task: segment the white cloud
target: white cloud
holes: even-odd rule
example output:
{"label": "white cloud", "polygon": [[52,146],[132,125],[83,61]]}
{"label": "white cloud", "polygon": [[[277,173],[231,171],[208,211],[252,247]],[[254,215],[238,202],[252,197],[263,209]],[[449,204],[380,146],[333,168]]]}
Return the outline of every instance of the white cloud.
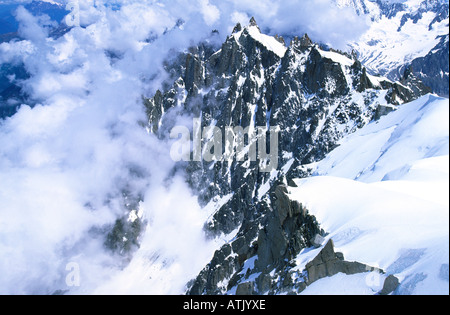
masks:
{"label": "white cloud", "polygon": [[229,14],[224,14],[224,16],[231,16],[232,23],[237,20],[241,23],[244,16],[254,16],[262,29],[268,31],[273,35],[277,34],[290,37],[297,36],[301,36],[306,32],[314,41],[325,43],[337,48],[345,49],[347,43],[360,37],[368,27],[365,16],[359,16],[350,8],[337,8],[333,0],[304,0],[302,1],[294,0],[272,1],[264,0],[259,1],[245,0],[232,0],[228,1],[217,1],[217,6],[222,10],[232,12]]}
{"label": "white cloud", "polygon": [[52,22],[48,15],[44,15],[36,17],[27,11],[23,6],[19,6],[15,12],[16,19],[20,23],[18,32],[20,36],[27,39],[35,41],[43,41],[47,38],[48,34],[48,29],[44,27],[55,26],[55,22]]}
{"label": "white cloud", "polygon": [[200,0],[200,4],[202,13],[205,21],[207,25],[211,26],[219,19],[221,14],[220,13],[219,9],[215,6],[210,4],[209,0]]}

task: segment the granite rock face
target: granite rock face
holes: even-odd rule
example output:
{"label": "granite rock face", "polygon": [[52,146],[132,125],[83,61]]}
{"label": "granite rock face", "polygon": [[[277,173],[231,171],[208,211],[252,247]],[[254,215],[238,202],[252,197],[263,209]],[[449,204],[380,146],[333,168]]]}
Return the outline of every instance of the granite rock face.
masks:
{"label": "granite rock face", "polygon": [[318,255],[306,265],[308,276],[307,284],[309,285],[316,281],[326,277],[330,277],[342,272],[347,275],[351,275],[355,274],[375,271],[376,268],[357,262],[351,262],[345,261],[342,253],[336,253],[334,249],[334,242],[330,239]]}
{"label": "granite rock face", "polygon": [[379,295],[388,295],[392,293],[398,288],[399,284],[399,279],[392,275],[389,275],[385,280],[382,290],[379,293]]}

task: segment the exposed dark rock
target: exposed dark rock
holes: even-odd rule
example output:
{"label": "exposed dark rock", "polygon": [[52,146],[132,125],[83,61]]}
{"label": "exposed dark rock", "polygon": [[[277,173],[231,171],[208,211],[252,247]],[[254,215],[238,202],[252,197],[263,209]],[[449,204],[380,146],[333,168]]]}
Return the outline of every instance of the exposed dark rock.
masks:
{"label": "exposed dark rock", "polygon": [[374,88],[374,86],[368,77],[366,68],[362,66],[361,62],[359,60],[355,60],[355,61],[351,68],[354,75],[353,80],[353,85],[356,89],[358,92],[362,92],[370,88]]}
{"label": "exposed dark rock", "polygon": [[303,52],[305,51],[314,45],[314,44],[307,34],[305,34],[301,37],[294,37],[291,43],[291,47],[298,49],[298,52]]}
{"label": "exposed dark rock", "polygon": [[188,53],[186,60],[186,68],[184,80],[185,83],[185,87],[189,94],[196,94],[198,90],[198,87],[203,86],[205,78],[203,77],[204,73],[203,63],[201,61],[197,56]]}
{"label": "exposed dark rock", "polygon": [[310,239],[315,235],[321,232],[318,227],[315,217],[309,215],[306,209],[303,209],[302,205],[295,201],[291,201],[288,195],[286,186],[281,185],[276,187],[275,192],[276,199],[273,211],[268,213],[265,228],[260,231],[258,238],[258,250],[257,252],[258,258],[255,263],[256,269],[263,272],[277,268],[281,268],[304,248],[311,246]]}
{"label": "exposed dark rock", "polygon": [[342,253],[335,253],[333,241],[330,239],[318,255],[305,266],[308,274],[307,286],[323,278],[333,276],[339,273],[343,273],[347,275],[350,275],[378,270],[379,269],[357,262],[349,262],[344,260]]}
{"label": "exposed dark rock", "polygon": [[258,27],[259,30],[259,27],[254,17],[253,16],[250,20],[249,26],[254,26]]}
{"label": "exposed dark rock", "polygon": [[140,246],[140,237],[145,230],[146,222],[138,216],[138,211],[139,203],[142,197],[138,196],[134,196],[130,193],[122,192],[123,202],[123,206],[128,212],[127,214],[117,219],[113,225],[107,228],[108,231],[104,243],[106,249],[122,257],[125,264],[128,262],[135,250],[137,250]]}
{"label": "exposed dark rock", "polygon": [[[349,91],[349,87],[345,78],[345,76],[340,65],[332,60],[322,56],[316,48],[312,48],[306,68],[304,76],[304,85],[308,92],[312,94],[317,94],[324,98],[327,97],[333,97],[347,94]],[[331,89],[327,89],[326,84],[331,81],[336,84]]]}
{"label": "exposed dark rock", "polygon": [[232,32],[233,34],[236,33],[240,32],[242,29],[242,27],[240,23],[237,23]]}
{"label": "exposed dark rock", "polygon": [[379,120],[381,117],[386,115],[395,110],[395,109],[393,106],[379,105],[377,108],[374,118],[375,120]]}
{"label": "exposed dark rock", "polygon": [[292,187],[298,187],[296,183],[291,179],[290,179],[287,181],[289,186]]}
{"label": "exposed dark rock", "polygon": [[398,278],[392,275],[389,275],[385,280],[382,290],[379,293],[379,295],[388,295],[394,292],[398,287],[400,283]]}
{"label": "exposed dark rock", "polygon": [[219,287],[218,284],[225,279],[230,279],[233,275],[240,267],[236,255],[232,255],[232,249],[230,245],[226,243],[220,250],[216,251],[213,258],[206,268],[205,268],[195,280],[190,288],[188,293],[191,295],[213,295],[222,294],[226,288]]}
{"label": "exposed dark rock", "polygon": [[[208,286],[210,282],[205,279],[214,278],[217,273],[217,268],[212,268],[216,261],[232,262],[232,267],[227,270],[233,270],[234,274],[222,273],[223,279],[229,279],[228,287],[223,293],[245,280],[245,275],[242,275],[243,262],[251,258],[255,259],[254,268],[249,273],[262,272],[256,281],[257,292],[265,292],[273,289],[273,279],[268,274],[273,268],[282,269],[288,267],[287,262],[294,258],[302,249],[310,246],[309,240],[313,235],[324,232],[319,230],[318,225],[314,217],[310,216],[299,202],[289,200],[287,186],[280,185],[275,189],[274,196],[278,199],[274,200],[275,207],[267,212],[262,223],[264,228],[258,231],[257,242],[251,242],[255,231],[246,231],[243,236],[239,236],[229,245],[225,245],[221,251],[217,252],[211,263],[201,272],[188,294],[217,294],[220,289]],[[226,260],[225,256],[234,257],[234,260]],[[289,281],[286,273],[284,280]]]}
{"label": "exposed dark rock", "polygon": [[263,294],[271,290],[273,285],[272,278],[269,274],[261,273],[259,277],[256,279],[257,291]]}
{"label": "exposed dark rock", "polygon": [[246,282],[238,285],[236,291],[236,295],[253,295],[254,291],[254,283],[252,282]]}

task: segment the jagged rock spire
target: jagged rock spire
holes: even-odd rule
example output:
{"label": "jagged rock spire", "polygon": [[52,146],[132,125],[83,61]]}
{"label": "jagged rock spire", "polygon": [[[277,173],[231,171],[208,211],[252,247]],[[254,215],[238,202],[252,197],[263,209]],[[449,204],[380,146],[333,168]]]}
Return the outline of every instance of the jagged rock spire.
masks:
{"label": "jagged rock spire", "polygon": [[411,65],[407,66],[404,72],[402,79],[406,80],[411,77],[411,76],[413,73],[413,69]]}
{"label": "jagged rock spire", "polygon": [[311,40],[307,34],[304,34],[301,38],[297,37],[297,36],[293,38],[290,45],[299,49],[302,51],[314,45],[313,41]]}
{"label": "jagged rock spire", "polygon": [[300,39],[300,44],[303,46],[311,46],[313,43],[311,39],[310,38],[306,32]]}
{"label": "jagged rock spire", "polygon": [[234,34],[240,32],[242,29],[242,27],[240,23],[237,23],[232,32],[232,34]]}
{"label": "jagged rock spire", "polygon": [[275,35],[274,37],[276,40],[284,45],[286,45],[285,41],[283,37],[278,35]]}
{"label": "jagged rock spire", "polygon": [[261,31],[254,17],[253,16],[250,20],[249,25],[250,27],[254,26],[257,27],[260,32],[261,32]]}
{"label": "jagged rock spire", "polygon": [[[312,245],[310,240],[317,234],[324,234],[317,222],[299,203],[289,199],[286,193],[289,180],[309,176],[310,170],[303,170],[298,166],[322,160],[343,136],[363,126],[374,117],[388,112],[388,107],[373,112],[385,94],[387,104],[411,99],[416,94],[403,84],[398,84],[379,78],[369,76],[360,63],[355,61],[353,67],[339,52],[322,50],[306,35],[293,39],[292,46],[283,56],[274,52],[281,45],[272,38],[263,34],[256,34],[257,21],[252,17],[249,26],[236,25],[235,31],[242,32],[242,36],[229,37],[218,52],[203,46],[199,47],[204,53],[192,54],[184,52],[168,70],[180,75],[179,81],[145,103],[152,132],[164,139],[172,124],[170,120],[162,118],[164,114],[173,108],[200,119],[202,127],[214,125],[224,131],[226,127],[279,126],[279,163],[285,167],[274,180],[262,173],[259,164],[236,161],[230,164],[226,158],[208,163],[189,162],[186,168],[186,179],[192,189],[198,192],[200,205],[207,205],[217,196],[224,202],[207,221],[204,228],[206,234],[213,237],[240,229],[235,239],[224,245],[216,251],[211,261],[189,285],[188,294],[224,294],[241,283],[246,272],[254,274],[257,292],[279,294],[289,290],[299,291],[306,284],[300,280],[293,286],[290,262],[304,249]],[[242,273],[245,262],[252,258],[254,267]],[[332,254],[330,263],[345,264]],[[310,269],[316,272],[320,267],[311,264]],[[284,172],[286,179],[280,177]],[[363,93],[370,88],[370,93]],[[180,99],[183,104],[179,109]]]}

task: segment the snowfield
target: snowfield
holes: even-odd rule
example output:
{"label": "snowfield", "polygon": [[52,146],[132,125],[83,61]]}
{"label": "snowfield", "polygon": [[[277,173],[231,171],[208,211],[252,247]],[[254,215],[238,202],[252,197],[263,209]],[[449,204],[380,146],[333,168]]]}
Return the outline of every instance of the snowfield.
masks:
{"label": "snowfield", "polygon": [[[293,198],[303,203],[318,220],[328,234],[327,239],[333,239],[336,249],[344,254],[346,260],[357,261],[383,269],[387,275],[394,274],[400,281],[400,287],[393,294],[449,294],[449,100],[428,95],[414,102],[401,106],[398,110],[367,126],[341,141],[341,146],[330,153],[326,159],[318,163],[313,177],[296,181],[298,188],[289,188]],[[334,277],[320,280],[306,289],[302,294],[374,294],[380,290],[383,282],[374,280],[369,274],[349,277],[339,274]],[[296,259],[305,263],[316,255],[321,249],[305,250]]]}

